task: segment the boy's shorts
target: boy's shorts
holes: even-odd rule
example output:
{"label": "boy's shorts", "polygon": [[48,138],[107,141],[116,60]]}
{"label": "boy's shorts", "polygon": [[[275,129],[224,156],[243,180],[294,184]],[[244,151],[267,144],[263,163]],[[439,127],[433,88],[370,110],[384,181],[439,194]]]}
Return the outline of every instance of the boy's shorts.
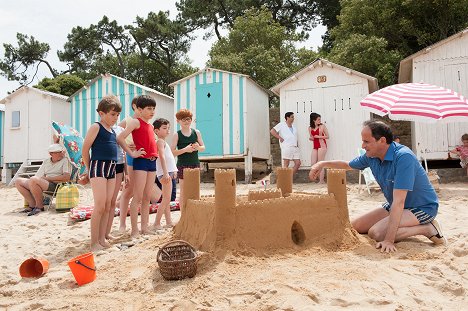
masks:
{"label": "boy's shorts", "polygon": [[123,163],[121,164],[116,164],[116,174],[119,174],[124,172],[124,165]]}
{"label": "boy's shorts", "polygon": [[[169,175],[171,178],[172,179],[175,177],[177,172],[169,172]],[[159,179],[157,180],[161,181],[161,180],[163,176],[164,175],[160,175],[156,177]]]}
{"label": "boy's shorts", "polygon": [[150,172],[155,172],[156,170],[156,159],[152,160],[153,159],[141,158],[137,158],[133,159],[133,169],[134,171],[138,170]]}
{"label": "boy's shorts", "polygon": [[[405,208],[412,212],[418,220],[421,225],[430,223],[431,222],[435,219],[436,216],[432,216],[429,214],[420,209],[421,208]],[[381,206],[388,212],[390,212],[391,207],[389,203],[387,202],[386,202]]]}
{"label": "boy's shorts", "polygon": [[133,162],[134,158],[133,158],[128,154],[126,154],[127,165],[129,166],[133,166]]}
{"label": "boy's shorts", "polygon": [[111,179],[115,178],[116,170],[116,161],[110,160],[91,160],[90,163],[89,178],[102,177],[107,179]]}
{"label": "boy's shorts", "polygon": [[188,168],[192,169],[196,168],[200,168],[200,164],[196,164],[198,165],[177,165],[177,169],[178,169],[177,175],[179,179],[184,179],[184,174],[183,176],[184,170],[184,169]]}
{"label": "boy's shorts", "polygon": [[462,168],[466,168],[468,164],[468,158],[464,158],[466,159],[460,159],[460,164]]}

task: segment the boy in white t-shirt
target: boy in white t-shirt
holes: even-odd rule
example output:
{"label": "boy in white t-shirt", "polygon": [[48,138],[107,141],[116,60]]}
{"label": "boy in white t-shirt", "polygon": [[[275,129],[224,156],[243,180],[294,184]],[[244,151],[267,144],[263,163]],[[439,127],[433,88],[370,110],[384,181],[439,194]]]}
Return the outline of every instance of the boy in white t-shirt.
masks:
{"label": "boy in white t-shirt", "polygon": [[298,144],[297,129],[293,126],[294,118],[294,112],[285,112],[285,122],[281,122],[271,129],[270,132],[275,138],[279,139],[281,151],[283,162],[283,167],[289,167],[291,159],[294,163],[293,172],[295,174],[298,170],[301,164],[300,157],[300,150]]}
{"label": "boy in white t-shirt", "polygon": [[172,223],[170,205],[172,186],[172,179],[176,179],[178,168],[177,170],[176,162],[170,147],[166,141],[166,139],[170,132],[170,122],[162,117],[153,122],[154,131],[158,138],[157,143],[157,147],[159,152],[159,156],[156,163],[157,170],[156,171],[156,175],[162,186],[162,200],[157,210],[156,218],[153,227],[155,230],[162,230],[161,221],[162,216],[164,213],[166,222],[165,228],[171,228],[175,225]]}

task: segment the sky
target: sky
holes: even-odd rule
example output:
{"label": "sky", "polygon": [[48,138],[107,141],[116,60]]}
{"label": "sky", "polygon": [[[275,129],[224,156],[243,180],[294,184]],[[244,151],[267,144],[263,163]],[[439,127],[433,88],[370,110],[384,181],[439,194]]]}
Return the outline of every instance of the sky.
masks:
{"label": "sky", "polygon": [[[35,0],[0,0],[0,60],[4,57],[3,43],[8,43],[16,46],[16,32],[34,36],[37,41],[49,43],[51,49],[47,58],[53,67],[63,71],[67,67],[59,61],[56,52],[62,49],[72,28],[78,26],[87,27],[91,24],[96,24],[105,14],[111,20],[116,20],[120,26],[132,24],[137,16],[146,17],[149,12],[169,11],[172,19],[178,14],[175,5],[176,0],[135,0],[131,1],[125,0],[45,0],[39,2]],[[208,51],[216,39],[215,35],[208,41],[203,40],[203,34],[207,31],[201,30],[196,33],[197,37],[192,43],[191,49],[188,54],[194,67],[204,68],[208,57]],[[325,26],[318,26],[310,34],[310,39],[299,45],[316,50],[322,43],[321,37],[326,30]],[[0,79],[0,99],[6,97],[8,91],[13,91],[21,85],[17,82],[8,81],[3,75]],[[45,65],[40,65],[37,77],[30,85],[34,85],[44,77],[52,77]]]}

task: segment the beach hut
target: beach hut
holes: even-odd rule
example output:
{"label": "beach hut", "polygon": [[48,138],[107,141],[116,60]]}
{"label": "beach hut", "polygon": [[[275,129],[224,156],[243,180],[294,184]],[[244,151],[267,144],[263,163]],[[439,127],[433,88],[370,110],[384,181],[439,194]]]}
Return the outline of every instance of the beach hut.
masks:
{"label": "beach hut", "polygon": [[4,118],[5,112],[4,114],[5,106],[2,104],[0,104],[0,167],[3,167],[3,154],[4,138],[4,134],[3,136],[4,130]]}
{"label": "beach hut", "polygon": [[163,117],[169,120],[173,125],[175,121],[173,102],[174,101],[172,97],[145,86],[119,77],[111,74],[103,74],[96,77],[83,87],[68,98],[71,103],[69,115],[71,115],[71,126],[81,133],[84,138],[85,134],[92,123],[99,120],[99,116],[96,109],[100,100],[105,96],[110,95],[114,95],[118,97],[122,105],[122,110],[120,116],[121,121],[127,116],[132,115],[131,101],[135,97],[141,95],[148,95],[153,97],[156,101],[157,105],[155,118]]}
{"label": "beach hut", "polygon": [[[399,83],[414,82],[423,82],[451,89],[467,97],[468,95],[468,27],[466,29],[434,44],[404,59],[400,63],[399,76]],[[468,122],[427,124],[422,122],[412,122],[411,126],[412,142],[413,149],[419,158],[425,157],[430,160],[441,159],[446,159],[448,150],[453,149],[456,145],[460,144],[460,138],[464,133],[468,133]]]}
{"label": "beach hut", "polygon": [[12,177],[12,172],[19,168],[19,173],[23,167],[28,166],[35,162],[40,163],[48,156],[47,151],[47,147],[53,142],[53,136],[52,121],[70,123],[70,103],[67,102],[67,97],[62,95],[26,86],[22,86],[14,92],[1,100],[0,104],[5,104],[3,132],[3,159],[2,182],[9,183]]}
{"label": "beach hut", "polygon": [[281,121],[284,121],[284,114],[289,111],[295,114],[294,124],[298,130],[299,145],[301,152],[302,168],[309,168],[311,164],[312,143],[309,139],[308,129],[310,121],[310,113],[315,112],[321,115],[323,123],[327,126],[330,136],[326,159],[351,159],[357,156],[361,143],[360,132],[364,121],[370,119],[370,113],[362,109],[359,103],[362,98],[378,89],[377,79],[331,62],[327,60],[319,58],[270,89],[280,97],[280,111]]}
{"label": "beach hut", "polygon": [[175,111],[184,108],[191,110],[194,115],[194,126],[201,131],[206,148],[205,152],[200,154],[200,159],[205,162],[236,161],[244,161],[246,182],[250,181],[252,174],[252,161],[268,161],[270,157],[269,122],[269,97],[271,93],[260,86],[247,75],[210,68],[206,68],[169,85],[174,88]]}

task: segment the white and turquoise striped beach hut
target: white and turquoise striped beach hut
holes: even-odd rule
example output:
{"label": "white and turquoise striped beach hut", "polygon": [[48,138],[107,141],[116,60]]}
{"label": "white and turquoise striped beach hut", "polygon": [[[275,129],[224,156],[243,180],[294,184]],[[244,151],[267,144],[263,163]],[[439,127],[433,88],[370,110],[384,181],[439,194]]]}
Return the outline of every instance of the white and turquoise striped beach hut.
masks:
{"label": "white and turquoise striped beach hut", "polygon": [[170,84],[174,89],[175,111],[184,108],[191,110],[195,118],[194,126],[201,131],[206,147],[206,151],[200,154],[200,159],[206,162],[224,160],[244,160],[246,164],[246,179],[251,177],[252,160],[268,160],[270,156],[269,121],[269,98],[270,92],[261,87],[247,75],[210,68],[205,68],[191,75]]}
{"label": "white and turquoise striped beach hut", "polygon": [[91,124],[99,120],[99,116],[96,109],[100,100],[105,96],[110,95],[114,95],[118,97],[122,105],[122,111],[119,118],[122,120],[127,116],[132,115],[131,101],[135,97],[141,95],[148,95],[153,97],[156,101],[157,105],[155,118],[162,117],[168,119],[173,125],[175,121],[174,108],[174,101],[172,97],[145,86],[119,77],[111,74],[104,74],[98,76],[92,80],[82,88],[69,97],[68,101],[71,102],[70,112],[71,120],[71,125],[84,136]]}

